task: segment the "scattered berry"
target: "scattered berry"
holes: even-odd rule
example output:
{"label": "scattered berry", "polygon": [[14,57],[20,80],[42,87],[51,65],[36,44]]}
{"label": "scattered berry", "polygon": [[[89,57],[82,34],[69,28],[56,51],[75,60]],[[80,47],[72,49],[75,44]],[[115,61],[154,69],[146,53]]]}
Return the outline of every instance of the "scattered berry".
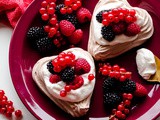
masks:
{"label": "scattered berry", "polygon": [[85,23],[90,21],[92,16],[90,11],[87,9],[82,7],[77,11],[76,15],[79,22],[80,23]]}
{"label": "scattered berry", "polygon": [[68,37],[70,43],[73,44],[78,44],[81,40],[83,36],[83,31],[80,29],[76,29],[78,30],[74,31],[72,35]]}
{"label": "scattered berry", "polygon": [[62,22],[61,20],[59,24],[61,33],[66,36],[71,36],[75,30],[75,29],[74,25],[70,22],[66,20],[62,20]]}
{"label": "scattered berry", "polygon": [[134,93],[135,96],[139,97],[143,97],[147,95],[147,89],[142,85],[138,83],[136,83],[136,89]]}
{"label": "scattered berry", "polygon": [[88,76],[88,80],[91,81],[96,77],[92,74],[89,74]]}
{"label": "scattered berry", "polygon": [[74,65],[75,69],[75,71],[77,74],[81,74],[88,73],[90,70],[91,66],[90,65],[86,60],[87,59],[82,58],[78,58],[75,63],[75,67]]}
{"label": "scattered berry", "polygon": [[15,115],[17,118],[22,117],[22,111],[20,110],[16,110],[15,113]]}

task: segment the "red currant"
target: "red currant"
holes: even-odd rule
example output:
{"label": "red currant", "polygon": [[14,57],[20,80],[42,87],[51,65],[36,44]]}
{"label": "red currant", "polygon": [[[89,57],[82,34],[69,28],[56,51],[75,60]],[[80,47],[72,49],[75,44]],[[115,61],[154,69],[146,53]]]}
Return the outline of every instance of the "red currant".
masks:
{"label": "red currant", "polygon": [[76,1],[76,3],[78,7],[78,8],[82,6],[82,4],[80,0]]}
{"label": "red currant", "polygon": [[71,86],[70,85],[66,85],[65,87],[65,91],[68,92],[72,91],[71,90]]}
{"label": "red currant", "polygon": [[121,119],[125,120],[123,119],[126,119],[126,115],[122,113],[121,118]]}
{"label": "red currant", "polygon": [[121,75],[119,79],[121,82],[124,82],[126,79],[125,75]]}
{"label": "red currant", "polygon": [[133,73],[129,72],[126,72],[125,75],[125,77],[130,79],[131,78],[131,74]]}
{"label": "red currant", "polygon": [[129,112],[129,109],[125,108],[124,111],[125,114],[129,114],[130,110]]}
{"label": "red currant", "polygon": [[39,12],[41,13],[39,14],[42,14],[46,13],[46,9],[44,8],[40,8]]}
{"label": "red currant", "polygon": [[128,23],[129,23],[133,21],[133,17],[129,15],[125,17],[125,21]]}
{"label": "red currant", "polygon": [[108,26],[110,22],[106,19],[103,19],[102,22],[103,25]]}
{"label": "red currant", "polygon": [[115,17],[114,16],[114,15],[110,13],[109,15],[108,13],[108,20],[109,22],[113,22]]}
{"label": "red currant", "polygon": [[45,14],[42,14],[41,18],[42,16],[42,20],[47,21],[49,19],[49,15],[47,13],[43,13]]}
{"label": "red currant", "polygon": [[126,106],[130,106],[131,102],[130,100],[125,100],[124,103]]}
{"label": "red currant", "polygon": [[48,5],[47,1],[42,1],[41,5],[42,7],[46,7]]}
{"label": "red currant", "polygon": [[130,9],[129,11],[129,15],[133,16],[134,17],[136,13],[137,12],[133,9]]}
{"label": "red currant", "polygon": [[50,14],[50,15],[55,13],[55,9],[53,7],[49,7],[47,10],[48,14]]}
{"label": "red currant", "polygon": [[57,23],[57,19],[54,17],[50,19],[50,23],[53,25],[55,25]]}
{"label": "red currant", "polygon": [[96,77],[92,74],[89,74],[88,76],[88,80],[91,81]]}
{"label": "red currant", "polygon": [[66,14],[67,12],[68,11],[64,8],[61,8],[60,10],[61,14]]}
{"label": "red currant", "polygon": [[79,6],[77,4],[73,4],[72,7],[73,10],[77,10]]}
{"label": "red currant", "polygon": [[118,110],[123,111],[125,108],[123,105],[118,105]]}
{"label": "red currant", "polygon": [[15,113],[15,115],[17,118],[22,116],[22,111],[20,110],[16,110]]}
{"label": "red currant", "polygon": [[63,97],[64,97],[68,94],[67,93],[65,90],[61,90],[60,92],[60,96]]}
{"label": "red currant", "polygon": [[117,65],[115,65],[111,68],[115,71],[119,71],[120,69],[121,68]]}
{"label": "red currant", "polygon": [[72,4],[72,0],[65,0],[64,3],[66,6],[70,6]]}
{"label": "red currant", "polygon": [[12,112],[14,111],[14,107],[12,106],[8,106],[7,108],[7,112],[13,113]]}
{"label": "red currant", "polygon": [[121,12],[120,14],[119,12],[118,18],[119,16],[119,20],[124,20],[125,15],[123,15],[125,14]]}
{"label": "red currant", "polygon": [[55,8],[56,6],[55,2],[52,2],[48,5],[51,7]]}
{"label": "red currant", "polygon": [[127,99],[132,100],[133,96],[131,93],[128,93],[127,95]]}
{"label": "red currant", "polygon": [[45,32],[49,32],[50,28],[50,27],[51,26],[48,25],[44,26],[44,30]]}
{"label": "red currant", "polygon": [[118,110],[117,112],[116,110],[116,116],[119,118],[121,118],[122,114],[122,112]]}
{"label": "red currant", "polygon": [[67,13],[70,14],[71,14],[73,10],[71,9],[73,8],[68,7],[67,9]]}

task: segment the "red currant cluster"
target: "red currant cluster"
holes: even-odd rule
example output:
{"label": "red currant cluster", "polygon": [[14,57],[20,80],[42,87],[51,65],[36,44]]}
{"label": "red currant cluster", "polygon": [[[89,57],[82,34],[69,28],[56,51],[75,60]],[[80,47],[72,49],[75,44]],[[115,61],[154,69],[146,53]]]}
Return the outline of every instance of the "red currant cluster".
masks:
{"label": "red currant cluster", "polygon": [[130,93],[123,93],[123,101],[118,105],[117,109],[112,109],[112,114],[114,114],[110,116],[110,120],[113,120],[126,119],[126,117],[129,113],[130,112],[129,108],[130,110],[131,101],[133,97],[134,96]]}
{"label": "red currant cluster", "polygon": [[0,113],[4,114],[6,117],[11,117],[13,112],[14,112],[15,116],[18,118],[22,116],[22,114],[21,110],[15,110],[15,108],[13,106],[13,102],[9,100],[8,99],[6,95],[5,97],[5,92],[2,90],[0,90]]}
{"label": "red currant cluster", "polygon": [[127,23],[131,23],[136,21],[137,19],[135,15],[136,13],[137,12],[133,9],[127,10],[129,9],[123,8],[115,8],[107,12],[103,12],[102,17],[102,24],[106,26],[107,26],[111,23],[113,22],[118,23],[120,21],[125,21]]}
{"label": "red currant cluster", "polygon": [[82,5],[81,0],[65,0],[64,3],[65,7],[61,8],[60,10],[61,14],[67,14],[65,13],[70,14],[74,11],[78,10],[78,7],[79,9]]}
{"label": "red currant cluster", "polygon": [[54,59],[53,59],[52,63],[54,67],[54,71],[57,72],[59,72],[68,66],[74,66],[75,59],[75,55],[71,52],[66,52],[68,53],[62,52]]}
{"label": "red currant cluster", "polygon": [[126,80],[126,79],[130,79],[131,77],[131,72],[126,71],[126,69],[122,68],[121,69],[118,65],[114,65],[113,68],[111,65],[107,64],[99,64],[99,68],[100,66],[99,71],[103,76],[108,76],[112,78],[116,78],[118,80],[122,82]]}

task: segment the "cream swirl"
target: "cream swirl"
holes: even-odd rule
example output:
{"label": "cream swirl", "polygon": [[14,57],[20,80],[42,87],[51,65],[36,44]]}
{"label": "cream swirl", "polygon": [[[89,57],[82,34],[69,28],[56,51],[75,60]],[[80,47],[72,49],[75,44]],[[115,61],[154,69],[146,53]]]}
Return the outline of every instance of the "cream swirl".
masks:
{"label": "cream swirl", "polygon": [[[74,59],[82,58],[86,59],[89,64],[90,64],[91,68],[89,72],[85,74],[82,74],[81,76],[84,80],[84,84],[79,88],[75,90],[71,90],[70,93],[69,91],[65,97],[61,97],[60,94],[60,92],[62,89],[63,91],[66,84],[65,82],[61,81],[57,82],[59,83],[54,83],[54,84],[49,81],[50,75],[52,74],[48,71],[47,66],[47,62],[48,64],[47,60],[44,65],[43,63],[41,74],[42,79],[41,77],[40,79],[45,83],[45,86],[48,91],[52,96],[65,101],[74,102],[78,102],[83,100],[88,97],[88,96],[92,94],[94,87],[95,83],[95,79],[91,81],[88,80],[88,75],[90,74],[94,74],[95,76],[95,67],[94,62],[92,57],[88,52],[83,50],[79,48],[72,48],[67,50],[63,52],[67,52],[70,51],[77,57]],[[53,56],[52,59],[53,59],[57,56]]]}
{"label": "cream swirl", "polygon": [[[133,48],[142,44],[148,39],[152,36],[153,32],[153,24],[151,16],[150,16],[146,10],[137,7],[133,7],[125,0],[100,0],[97,4],[94,10],[91,22],[90,29],[90,33],[88,45],[88,50],[91,54],[96,60],[106,60],[106,59],[115,57]],[[115,8],[119,8],[119,7],[128,9],[132,9],[136,10],[136,14],[137,20],[136,22],[139,26],[140,24],[141,31],[140,33],[134,36],[127,36],[123,34],[119,35],[116,35],[115,39],[114,40],[110,42],[104,39],[101,34],[101,29],[103,25],[96,20],[96,16],[99,12],[103,10],[107,10]]]}

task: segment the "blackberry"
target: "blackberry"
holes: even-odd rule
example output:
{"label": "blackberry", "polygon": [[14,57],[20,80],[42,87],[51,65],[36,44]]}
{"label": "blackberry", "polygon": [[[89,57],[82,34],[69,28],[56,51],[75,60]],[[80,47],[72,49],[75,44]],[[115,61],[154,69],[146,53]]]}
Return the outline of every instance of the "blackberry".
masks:
{"label": "blackberry", "polygon": [[47,68],[50,73],[54,74],[55,73],[53,69],[55,67],[52,65],[52,61],[49,61],[47,64]]}
{"label": "blackberry", "polygon": [[120,90],[123,94],[124,92],[127,93],[133,93],[136,89],[136,83],[133,81],[129,79],[125,80],[127,81],[121,82],[120,89]]}
{"label": "blackberry", "polygon": [[102,33],[103,38],[109,41],[111,41],[115,38],[115,34],[111,26],[103,26],[101,30],[101,35]]}
{"label": "blackberry", "polygon": [[122,100],[120,96],[118,94],[114,93],[106,93],[106,95],[105,93],[103,97],[104,101],[104,104],[105,108],[109,108],[107,107],[111,108],[116,107]]}
{"label": "blackberry", "polygon": [[99,12],[96,16],[96,20],[101,23],[103,18],[102,17],[103,12],[109,12],[111,10],[103,10]]}
{"label": "blackberry", "polygon": [[117,90],[118,88],[114,86],[118,86],[119,82],[119,81],[114,78],[112,78],[108,77],[108,78],[104,80],[103,85],[103,89],[104,93],[107,92],[115,92],[119,91]]}
{"label": "blackberry", "polygon": [[44,30],[43,27],[33,27],[29,28],[29,29],[27,33],[27,38],[31,40],[35,40],[40,38],[43,37],[47,36],[47,34]]}
{"label": "blackberry", "polygon": [[58,20],[61,20],[63,15],[61,14],[60,9],[66,6],[64,4],[60,4],[56,6],[55,11],[56,14],[58,18]]}
{"label": "blackberry", "polygon": [[43,37],[45,38],[41,38],[36,41],[36,45],[37,49],[40,53],[46,55],[44,54],[49,54],[53,49],[54,43],[53,45],[52,39],[51,39],[47,37]]}
{"label": "blackberry", "polygon": [[79,25],[78,26],[78,21],[75,15],[71,14],[67,14],[66,15],[65,14],[63,18],[65,18],[63,19],[70,21],[77,29]]}
{"label": "blackberry", "polygon": [[60,77],[62,80],[63,81],[68,83],[73,81],[75,76],[75,74],[74,69],[70,67],[66,67],[65,69],[61,71],[60,76]]}

